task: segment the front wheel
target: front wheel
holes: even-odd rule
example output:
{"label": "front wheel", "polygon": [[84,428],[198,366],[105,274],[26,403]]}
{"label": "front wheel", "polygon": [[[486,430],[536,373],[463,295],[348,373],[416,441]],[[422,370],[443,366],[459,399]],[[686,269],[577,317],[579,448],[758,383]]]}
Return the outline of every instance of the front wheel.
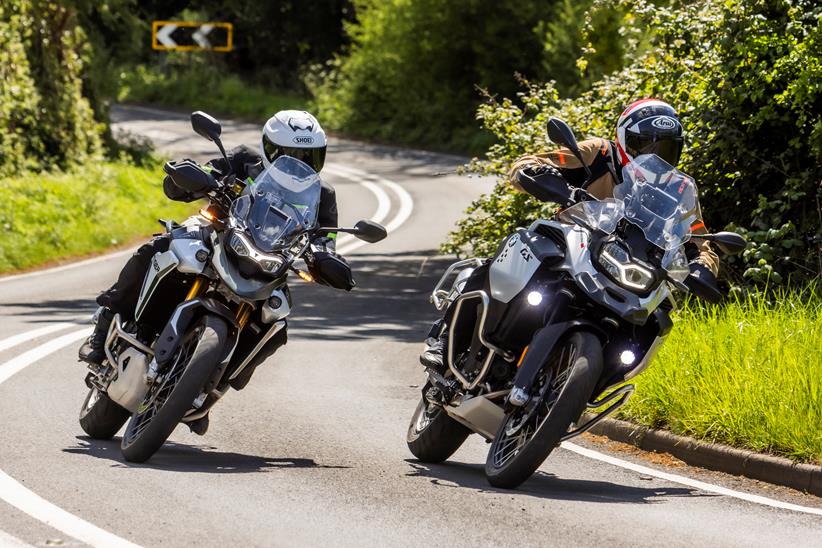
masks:
{"label": "front wheel", "polygon": [[122,439],[121,448],[126,461],[143,462],[149,459],[163,444],[200,394],[219,362],[228,339],[228,328],[224,320],[215,316],[207,315],[195,324],[183,338],[176,356],[163,376],[151,386],[137,411],[133,414]]}
{"label": "front wheel", "polygon": [[541,369],[532,389],[533,395],[530,402],[508,414],[500,426],[488,453],[485,469],[489,482],[496,487],[515,488],[531,476],[559,443],[571,424],[579,418],[592,394],[603,368],[602,347],[597,337],[589,332],[579,331],[573,333],[558,344]]}
{"label": "front wheel", "polygon": [[407,445],[414,456],[422,462],[431,463],[437,463],[445,461],[461,446],[471,432],[470,430],[449,416],[440,406],[432,404],[423,397],[416,408],[407,432]]}
{"label": "front wheel", "polygon": [[125,409],[110,399],[106,393],[93,386],[88,393],[80,411],[79,422],[82,428],[92,439],[107,440],[113,437],[126,421],[130,415],[129,411]]}

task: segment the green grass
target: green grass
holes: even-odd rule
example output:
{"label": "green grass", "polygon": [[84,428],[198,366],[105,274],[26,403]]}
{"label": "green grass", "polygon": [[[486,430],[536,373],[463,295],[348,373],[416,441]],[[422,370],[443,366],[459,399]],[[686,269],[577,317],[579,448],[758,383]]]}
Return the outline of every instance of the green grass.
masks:
{"label": "green grass", "polygon": [[105,163],[101,162],[70,173],[43,173],[0,178],[0,227],[3,231],[3,237],[0,241],[0,272],[7,272],[31,267],[68,257],[80,256],[100,251],[160,231],[157,218],[183,218],[194,209],[195,205],[170,202],[162,192],[162,171],[160,165],[150,169],[137,167],[122,163]]}
{"label": "green grass", "polygon": [[246,83],[237,76],[230,74],[221,74],[216,70],[197,62],[189,68],[172,68],[166,73],[154,66],[138,66],[122,73],[118,101],[149,103],[161,106],[196,109],[253,120],[265,120],[277,111],[285,109],[310,109],[309,101],[303,97],[291,94],[279,93],[263,87]]}
{"label": "green grass", "polygon": [[622,418],[654,427],[666,428],[676,433],[754,450],[787,456],[799,461],[822,463],[822,296],[817,287],[812,286],[804,291],[786,292],[770,297],[752,297],[719,307],[704,308],[693,305],[677,313],[673,330],[651,366],[636,379],[637,392],[621,412]]}

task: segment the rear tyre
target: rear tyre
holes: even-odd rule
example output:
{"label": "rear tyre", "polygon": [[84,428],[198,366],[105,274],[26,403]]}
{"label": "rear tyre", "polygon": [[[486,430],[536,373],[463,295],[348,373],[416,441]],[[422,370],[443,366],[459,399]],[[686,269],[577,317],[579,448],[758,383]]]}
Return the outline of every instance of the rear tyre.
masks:
{"label": "rear tyre", "polygon": [[101,391],[96,387],[91,387],[85,399],[79,415],[79,422],[85,433],[93,439],[104,440],[110,439],[119,431],[130,415],[129,411],[120,406],[109,398],[107,394]]}
{"label": "rear tyre", "polygon": [[601,374],[603,364],[601,344],[596,336],[582,331],[573,333],[558,344],[538,375],[533,390],[539,390],[532,408],[530,403],[508,415],[501,425],[489,449],[485,469],[488,480],[493,486],[504,488],[515,488],[531,476],[561,441],[572,423],[581,416]]}
{"label": "rear tyre", "polygon": [[203,389],[219,362],[228,339],[228,327],[223,319],[208,315],[195,324],[183,338],[178,354],[162,379],[151,387],[137,412],[133,414],[122,439],[121,448],[126,461],[143,462],[149,459],[165,442]]}
{"label": "rear tyre", "polygon": [[452,418],[439,406],[430,403],[422,397],[412,417],[407,433],[407,443],[411,452],[418,460],[428,463],[437,463],[445,461],[462,445],[471,432],[470,430]]}

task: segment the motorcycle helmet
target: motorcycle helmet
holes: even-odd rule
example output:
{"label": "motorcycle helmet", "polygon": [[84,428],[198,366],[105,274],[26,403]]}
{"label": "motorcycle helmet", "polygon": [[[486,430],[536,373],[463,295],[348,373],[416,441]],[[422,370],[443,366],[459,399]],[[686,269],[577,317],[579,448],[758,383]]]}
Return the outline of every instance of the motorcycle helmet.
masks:
{"label": "motorcycle helmet", "polygon": [[278,112],[265,123],[261,140],[261,152],[263,165],[267,169],[275,159],[281,156],[289,156],[304,162],[318,172],[322,169],[326,155],[327,139],[324,131],[315,117],[306,111],[290,110],[286,110]]}
{"label": "motorcycle helmet", "polygon": [[622,166],[626,165],[637,156],[644,154],[655,154],[674,167],[678,164],[684,144],[683,129],[676,112],[671,106],[663,101],[655,99],[642,99],[632,103],[623,111],[618,120],[616,131],[616,140],[619,159]]}

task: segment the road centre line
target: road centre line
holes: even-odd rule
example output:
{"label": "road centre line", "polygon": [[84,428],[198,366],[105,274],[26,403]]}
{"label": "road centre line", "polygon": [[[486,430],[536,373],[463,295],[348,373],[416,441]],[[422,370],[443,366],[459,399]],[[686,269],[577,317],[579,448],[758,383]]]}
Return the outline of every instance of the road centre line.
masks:
{"label": "road centre line", "polygon": [[568,442],[562,442],[561,447],[576,454],[646,475],[695,488],[703,491],[731,497],[762,505],[788,510],[822,516],[822,509],[802,506],[765,497],[742,492],[693,479],[683,476],[666,472],[627,461]]}
{"label": "road centre line", "polygon": [[[135,547],[136,545],[102,529],[70,513],[47,501],[15,480],[0,469],[0,499],[49,526],[71,537],[93,546],[108,547]],[[92,328],[87,327],[80,330],[76,330],[33,348],[0,365],[0,385],[19,372],[49,355],[88,336]],[[20,335],[31,335],[31,331]],[[0,342],[5,344],[10,338]],[[22,341],[22,336],[16,336]]]}
{"label": "road centre line", "polygon": [[42,336],[56,332],[79,324],[73,322],[58,322],[51,323],[43,327],[35,329],[11,336],[7,338],[0,340],[0,352]]}

